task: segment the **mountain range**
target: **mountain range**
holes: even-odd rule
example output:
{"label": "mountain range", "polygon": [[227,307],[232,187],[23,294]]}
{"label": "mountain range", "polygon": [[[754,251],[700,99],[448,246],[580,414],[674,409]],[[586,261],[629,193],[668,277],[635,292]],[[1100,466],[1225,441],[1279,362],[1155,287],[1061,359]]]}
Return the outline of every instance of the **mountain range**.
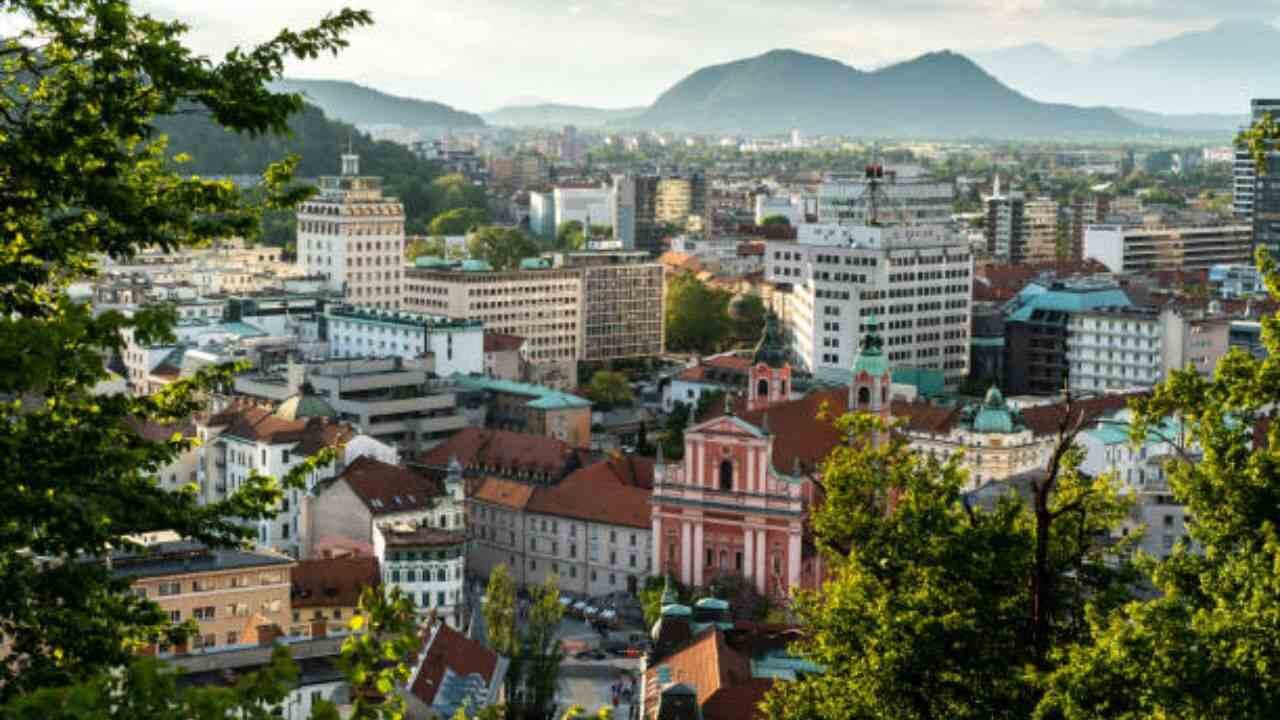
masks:
{"label": "mountain range", "polygon": [[1069,137],[1112,137],[1140,135],[1147,129],[1111,109],[1040,103],[1007,87],[964,56],[948,51],[931,53],[867,73],[837,61],[792,50],[775,50],[755,57],[703,68],[684,78],[660,96],[644,113],[624,121],[630,126],[700,132],[782,133],[794,128],[810,133],[876,136],[1022,138]]}
{"label": "mountain range", "polygon": [[399,97],[347,81],[298,79],[286,78],[269,84],[272,91],[299,93],[310,103],[322,109],[327,117],[341,122],[364,125],[387,124],[415,128],[464,128],[485,126],[484,120],[478,115],[458,110],[441,103],[412,98]]}
{"label": "mountain range", "polygon": [[1073,60],[1067,53],[1037,42],[973,55],[976,62],[1010,87],[1041,99],[1123,107],[1139,106],[1143,111],[1180,114],[1217,115],[1223,129],[1232,129],[1240,116],[1247,115],[1249,98],[1280,96],[1280,83],[1271,60],[1280,48],[1280,30],[1266,21],[1225,21],[1205,30],[1185,33],[1153,43],[1126,48],[1090,59]]}

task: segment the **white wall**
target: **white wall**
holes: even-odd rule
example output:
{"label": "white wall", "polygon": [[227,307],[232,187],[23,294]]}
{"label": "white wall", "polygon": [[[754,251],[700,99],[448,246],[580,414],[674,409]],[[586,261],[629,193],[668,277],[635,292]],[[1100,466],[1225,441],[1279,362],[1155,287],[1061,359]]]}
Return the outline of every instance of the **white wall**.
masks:
{"label": "white wall", "polygon": [[1110,225],[1092,225],[1085,228],[1084,245],[1084,257],[1096,259],[1104,264],[1111,272],[1118,273],[1124,272],[1124,238],[1125,232],[1122,226]]}

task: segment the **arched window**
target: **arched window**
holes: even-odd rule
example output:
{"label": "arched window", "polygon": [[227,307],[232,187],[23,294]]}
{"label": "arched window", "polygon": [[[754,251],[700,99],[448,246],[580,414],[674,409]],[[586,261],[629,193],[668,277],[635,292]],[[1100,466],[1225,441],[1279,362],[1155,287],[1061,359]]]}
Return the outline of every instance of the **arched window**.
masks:
{"label": "arched window", "polygon": [[861,387],[858,391],[858,402],[859,406],[865,406],[870,404],[871,398],[871,394],[869,388],[865,387]]}
{"label": "arched window", "polygon": [[732,463],[728,460],[723,460],[720,466],[719,480],[720,489],[724,491],[732,491],[733,487],[733,470]]}
{"label": "arched window", "polygon": [[720,568],[726,570],[728,569],[728,553],[725,549],[721,549],[719,554],[720,560]]}
{"label": "arched window", "polygon": [[887,387],[882,387],[882,398],[881,400],[882,404],[887,404],[888,400],[887,395]]}
{"label": "arched window", "polygon": [[757,397],[762,398],[767,398],[769,395],[769,385],[767,379],[759,379],[757,387]]}
{"label": "arched window", "polygon": [[786,400],[787,392],[787,385],[785,380],[781,380],[779,387],[779,396]]}

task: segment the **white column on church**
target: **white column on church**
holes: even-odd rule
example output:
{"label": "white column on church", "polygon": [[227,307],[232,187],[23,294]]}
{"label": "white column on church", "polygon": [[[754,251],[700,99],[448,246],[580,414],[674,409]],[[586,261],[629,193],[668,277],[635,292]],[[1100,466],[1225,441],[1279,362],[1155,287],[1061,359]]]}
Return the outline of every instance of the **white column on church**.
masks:
{"label": "white column on church", "polygon": [[755,453],[753,448],[748,447],[745,464],[745,480],[742,490],[745,492],[754,492],[756,473],[756,467],[754,459]]}
{"label": "white column on church", "polygon": [[693,545],[693,564],[694,574],[693,585],[701,587],[704,583],[704,572],[705,548],[703,534],[703,525],[700,523],[694,526]]}
{"label": "white column on church", "polygon": [[681,582],[686,585],[690,584],[692,580],[692,536],[691,523],[687,520],[683,523],[681,535],[682,551],[681,576]]}
{"label": "white column on church", "polygon": [[705,442],[699,440],[696,444],[696,484],[701,487],[705,487],[705,467],[706,463],[705,452]]}
{"label": "white column on church", "polygon": [[744,539],[744,563],[743,568],[744,576],[748,579],[754,577],[754,566],[755,562],[754,557],[754,530],[748,527],[744,527],[743,533]]}
{"label": "white column on church", "polygon": [[763,594],[767,592],[767,572],[766,561],[767,549],[766,530],[756,530],[756,583],[758,591]]}
{"label": "white column on church", "polygon": [[799,588],[801,579],[801,568],[802,556],[801,535],[797,532],[793,532],[790,536],[789,540],[788,555],[788,589]]}
{"label": "white column on church", "polygon": [[651,572],[655,575],[661,575],[665,574],[665,566],[664,568],[665,557],[662,553],[661,518],[655,514],[652,516],[652,528],[651,547],[652,551],[651,560]]}

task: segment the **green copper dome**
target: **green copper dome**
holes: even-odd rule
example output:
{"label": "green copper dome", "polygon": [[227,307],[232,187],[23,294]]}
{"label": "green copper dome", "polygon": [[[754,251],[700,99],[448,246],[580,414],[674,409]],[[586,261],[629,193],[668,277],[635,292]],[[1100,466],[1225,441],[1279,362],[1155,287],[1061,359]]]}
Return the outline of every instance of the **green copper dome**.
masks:
{"label": "green copper dome", "polygon": [[878,322],[877,317],[873,314],[868,316],[864,322],[865,331],[861,340],[861,347],[852,367],[855,378],[864,371],[875,378],[889,373],[889,363],[883,352],[883,340],[878,333]]}
{"label": "green copper dome", "polygon": [[327,401],[317,395],[307,394],[297,394],[284,401],[274,414],[282,419],[291,420],[307,419],[314,417],[323,417],[336,418],[337,414]]}
{"label": "green copper dome", "polygon": [[993,386],[988,391],[980,408],[973,419],[973,431],[983,433],[1014,433],[1015,426],[1013,414],[1006,405],[1003,396],[997,388]]}

